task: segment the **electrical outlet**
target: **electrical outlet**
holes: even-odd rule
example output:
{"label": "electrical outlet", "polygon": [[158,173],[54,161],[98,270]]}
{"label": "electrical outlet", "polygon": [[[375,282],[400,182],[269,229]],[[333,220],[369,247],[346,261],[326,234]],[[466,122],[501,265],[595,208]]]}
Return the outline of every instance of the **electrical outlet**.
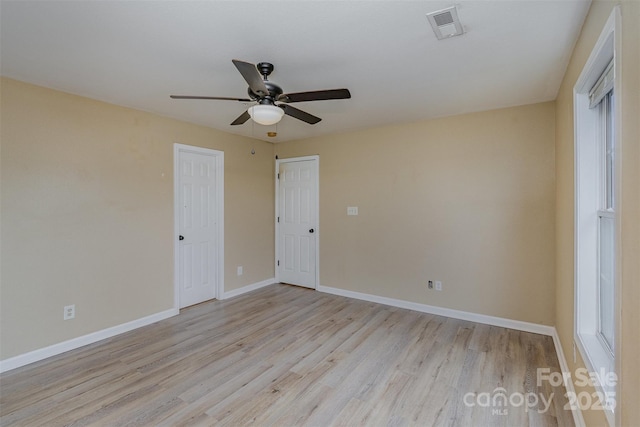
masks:
{"label": "electrical outlet", "polygon": [[442,282],[440,281],[435,281],[435,289],[438,291],[442,291]]}
{"label": "electrical outlet", "polygon": [[237,276],[239,276],[243,275],[243,266],[238,266],[237,269]]}
{"label": "electrical outlet", "polygon": [[63,320],[69,320],[75,318],[75,305],[73,304],[64,307],[63,318]]}
{"label": "electrical outlet", "polygon": [[429,280],[428,283],[428,289],[433,289],[433,281]]}
{"label": "electrical outlet", "polygon": [[347,207],[347,215],[352,216],[357,216],[358,214],[358,207]]}

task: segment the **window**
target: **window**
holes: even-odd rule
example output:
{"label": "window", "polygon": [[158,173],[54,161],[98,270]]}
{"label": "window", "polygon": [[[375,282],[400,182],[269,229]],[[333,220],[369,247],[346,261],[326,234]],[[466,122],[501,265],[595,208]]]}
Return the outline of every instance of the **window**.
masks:
{"label": "window", "polygon": [[620,202],[617,182],[616,155],[617,118],[620,113],[615,94],[620,91],[615,78],[617,65],[620,61],[619,38],[620,12],[617,6],[607,22],[574,88],[575,160],[575,300],[574,336],[575,343],[589,371],[598,375],[595,387],[604,399],[602,404],[610,424],[614,426],[615,396],[617,383],[615,373],[615,358],[617,325],[616,254],[619,231],[616,209]]}

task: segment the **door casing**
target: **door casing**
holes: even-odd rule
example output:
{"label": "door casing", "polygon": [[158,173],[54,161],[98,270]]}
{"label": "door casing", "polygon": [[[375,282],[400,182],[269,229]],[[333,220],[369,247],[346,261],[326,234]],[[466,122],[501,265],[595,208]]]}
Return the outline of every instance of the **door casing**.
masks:
{"label": "door casing", "polygon": [[319,212],[320,207],[319,202],[319,155],[306,156],[282,159],[276,159],[275,170],[275,256],[274,265],[276,282],[280,282],[280,266],[278,265],[280,245],[279,236],[279,227],[278,218],[280,215],[280,196],[278,174],[282,163],[316,160],[316,181],[315,196],[316,214],[317,223],[315,229],[315,284],[314,289],[318,290],[319,282],[319,272],[320,268],[319,259],[320,234],[321,230]]}
{"label": "door casing", "polygon": [[206,148],[191,146],[178,143],[174,143],[174,231],[173,235],[174,241],[174,308],[180,310],[179,267],[179,241],[178,239],[180,227],[180,202],[179,197],[180,173],[179,156],[180,152],[187,152],[204,155],[215,157],[216,173],[216,197],[215,204],[216,216],[218,220],[216,224],[217,242],[217,262],[215,298],[220,300],[224,292],[224,152]]}

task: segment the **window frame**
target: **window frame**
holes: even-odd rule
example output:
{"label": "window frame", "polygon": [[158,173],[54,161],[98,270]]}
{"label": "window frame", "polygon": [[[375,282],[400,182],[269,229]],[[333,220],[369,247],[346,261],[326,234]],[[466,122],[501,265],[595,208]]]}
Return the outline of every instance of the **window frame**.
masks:
{"label": "window frame", "polygon": [[[602,166],[600,108],[590,108],[589,93],[612,60],[614,65],[613,139],[620,141],[621,97],[614,94],[623,92],[620,86],[621,20],[620,7],[615,6],[574,87],[573,95],[574,117],[575,228],[574,233],[574,360],[577,347],[588,371],[595,373],[619,372],[619,344],[620,306],[619,287],[616,283],[620,275],[620,247],[620,209],[609,212],[614,218],[614,346],[613,353],[599,335],[599,253],[599,215],[603,207]],[[619,208],[621,201],[620,194],[620,144],[614,144],[615,171],[613,176],[614,202]],[[619,390],[619,385],[595,380],[594,387],[604,396],[615,396]],[[605,407],[605,415],[610,425],[615,425],[615,419],[619,411]]]}

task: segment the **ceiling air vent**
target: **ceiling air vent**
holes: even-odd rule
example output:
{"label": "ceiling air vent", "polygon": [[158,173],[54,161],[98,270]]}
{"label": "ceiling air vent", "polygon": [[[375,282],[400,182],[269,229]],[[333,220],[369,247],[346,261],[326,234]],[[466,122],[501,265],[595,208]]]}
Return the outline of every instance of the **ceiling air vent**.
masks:
{"label": "ceiling air vent", "polygon": [[462,26],[458,18],[456,6],[451,6],[451,7],[430,13],[427,14],[427,17],[437,38],[440,40],[464,34]]}

